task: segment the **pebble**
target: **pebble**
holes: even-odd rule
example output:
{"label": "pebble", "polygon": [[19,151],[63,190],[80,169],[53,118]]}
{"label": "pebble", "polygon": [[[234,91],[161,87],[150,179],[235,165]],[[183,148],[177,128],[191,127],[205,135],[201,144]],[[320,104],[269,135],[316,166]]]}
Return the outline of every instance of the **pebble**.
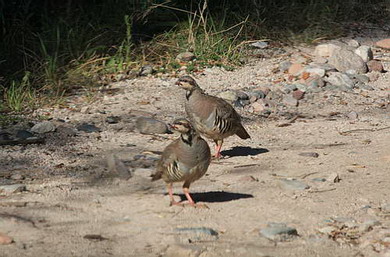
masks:
{"label": "pebble", "polygon": [[10,178],[13,180],[23,180],[24,178],[24,176],[20,174],[13,174]]}
{"label": "pebble", "polygon": [[305,81],[305,85],[306,84],[308,88],[320,88],[325,86],[325,82],[324,81],[321,77],[317,76],[311,76]]}
{"label": "pebble", "polygon": [[291,65],[288,69],[288,73],[294,76],[298,76],[303,70],[303,65],[299,63],[295,63]]}
{"label": "pebble", "polygon": [[77,131],[75,129],[68,127],[60,125],[60,126],[57,127],[56,132],[56,133],[65,135],[66,136],[73,136],[77,135]]}
{"label": "pebble", "polygon": [[346,43],[348,43],[346,44],[352,47],[357,48],[361,45],[360,44],[357,40],[353,39],[348,40]]}
{"label": "pebble", "polygon": [[31,128],[31,131],[35,133],[42,134],[50,132],[55,131],[56,128],[52,122],[48,121],[44,121],[36,124]]}
{"label": "pebble", "polygon": [[317,230],[321,233],[326,234],[330,234],[335,231],[337,230],[337,228],[333,226],[327,226],[320,228]]}
{"label": "pebble", "polygon": [[257,113],[259,113],[265,110],[266,109],[264,105],[259,102],[255,102],[251,104],[252,107],[254,112]]}
{"label": "pebble", "polygon": [[373,71],[380,72],[384,72],[384,70],[383,66],[381,62],[377,60],[370,60],[367,64],[368,69],[371,73]]}
{"label": "pebble", "polygon": [[365,62],[367,62],[373,59],[373,53],[371,47],[364,45],[362,46],[361,46],[356,49],[355,48],[355,53],[360,56],[363,60]]}
{"label": "pebble", "polygon": [[363,83],[369,83],[370,80],[368,76],[362,74],[358,74],[354,76],[356,77],[355,78],[359,81]]}
{"label": "pebble", "polygon": [[296,99],[291,95],[284,95],[283,98],[283,102],[282,100],[283,104],[284,104],[288,106],[294,106],[294,107],[298,106],[298,100]]}
{"label": "pebble", "polygon": [[358,118],[358,113],[354,111],[352,111],[347,114],[348,119],[355,120],[359,119]]}
{"label": "pebble", "polygon": [[31,132],[24,130],[18,130],[16,134],[16,137],[20,139],[26,139],[31,137],[35,137],[34,136]]}
{"label": "pebble", "polygon": [[6,245],[10,244],[14,242],[12,238],[5,234],[0,232],[0,245]]}
{"label": "pebble", "polygon": [[386,49],[390,49],[390,38],[386,38],[388,39],[384,39],[376,42],[375,45],[382,48]]}
{"label": "pebble", "polygon": [[130,173],[128,168],[126,167],[122,161],[118,159],[115,155],[111,154],[109,154],[106,159],[109,173],[114,176],[117,177],[119,177],[126,180],[130,178],[131,177],[131,173]]}
{"label": "pebble", "polygon": [[141,68],[139,72],[139,75],[142,76],[146,76],[152,74],[154,71],[153,66],[149,65],[146,65],[142,67]]}
{"label": "pebble", "polygon": [[341,180],[339,176],[336,172],[333,172],[328,176],[327,181],[334,183],[337,183],[341,181],[339,180]]}
{"label": "pebble", "polygon": [[119,123],[119,122],[121,119],[121,117],[117,116],[109,116],[106,118],[106,122],[110,124],[114,124]]}
{"label": "pebble", "polygon": [[336,50],[333,55],[329,58],[329,64],[333,65],[338,71],[344,72],[351,69],[355,70],[359,73],[365,73],[367,72],[367,68],[366,64],[361,57],[353,52],[343,48]]}
{"label": "pebble", "polygon": [[374,82],[377,81],[380,76],[380,72],[376,71],[372,71],[372,72],[367,73],[368,79],[369,77],[370,82]]}
{"label": "pebble", "polygon": [[317,182],[324,182],[327,180],[324,178],[313,178],[312,181]]}
{"label": "pebble", "polygon": [[97,127],[93,124],[90,124],[84,123],[82,124],[78,126],[77,125],[77,130],[80,131],[82,131],[88,133],[97,132],[101,132],[101,129]]}
{"label": "pebble", "polygon": [[206,242],[204,241],[214,241],[218,239],[218,232],[211,228],[203,227],[189,227],[187,228],[177,228],[174,230],[178,233],[180,241],[183,243]]}
{"label": "pebble", "polygon": [[236,91],[236,94],[239,100],[249,100],[249,95],[242,91]]}
{"label": "pebble", "polygon": [[306,93],[300,90],[297,90],[292,92],[292,96],[297,100],[299,100],[303,99],[303,98],[305,94]]}
{"label": "pebble", "polygon": [[260,229],[260,234],[265,237],[271,240],[278,241],[285,241],[293,238],[299,235],[296,229],[292,227],[288,227],[286,224],[282,223],[269,223],[268,227]]}
{"label": "pebble", "polygon": [[303,152],[298,154],[301,156],[309,157],[318,158],[319,156],[319,154],[315,152]]}
{"label": "pebble", "polygon": [[145,134],[163,134],[168,132],[168,128],[166,124],[163,122],[152,118],[144,117],[139,117],[136,121],[136,128],[138,129],[140,133]]}
{"label": "pebble", "polygon": [[219,97],[227,101],[232,103],[238,100],[239,99],[238,94],[234,91],[226,91],[219,93],[218,96]]}
{"label": "pebble", "polygon": [[9,194],[21,192],[26,190],[26,185],[22,184],[14,184],[10,185],[1,185],[0,188],[0,192],[2,193]]}
{"label": "pebble", "polygon": [[282,185],[285,189],[294,190],[302,190],[309,189],[310,187],[309,185],[305,184],[305,183],[298,180],[292,179],[281,179],[280,181]]}
{"label": "pebble", "polygon": [[279,68],[280,72],[284,73],[284,72],[288,71],[288,70],[292,64],[290,61],[284,61],[279,64]]}
{"label": "pebble", "polygon": [[387,204],[382,204],[381,207],[381,211],[384,212],[389,212],[390,214],[390,203],[385,203]]}
{"label": "pebble", "polygon": [[90,107],[89,106],[85,106],[81,108],[80,111],[80,112],[84,114],[88,114],[90,111]]}
{"label": "pebble", "polygon": [[307,86],[303,84],[299,83],[298,83],[294,85],[296,86],[296,88],[301,91],[306,92],[307,90]]}
{"label": "pebble", "polygon": [[310,73],[312,75],[318,75],[320,77],[324,77],[326,72],[325,69],[313,67],[308,67],[304,69],[304,71]]}
{"label": "pebble", "polygon": [[337,87],[344,86],[345,86],[352,89],[354,86],[354,82],[345,74],[338,72],[330,72],[329,74],[328,72],[328,77],[325,77],[324,80],[334,86],[339,86]]}
{"label": "pebble", "polygon": [[179,53],[176,58],[176,60],[186,62],[194,60],[197,57],[191,52],[182,52],[184,53]]}
{"label": "pebble", "polygon": [[264,41],[259,41],[255,42],[250,44],[250,45],[257,48],[264,49],[268,47],[269,43]]}

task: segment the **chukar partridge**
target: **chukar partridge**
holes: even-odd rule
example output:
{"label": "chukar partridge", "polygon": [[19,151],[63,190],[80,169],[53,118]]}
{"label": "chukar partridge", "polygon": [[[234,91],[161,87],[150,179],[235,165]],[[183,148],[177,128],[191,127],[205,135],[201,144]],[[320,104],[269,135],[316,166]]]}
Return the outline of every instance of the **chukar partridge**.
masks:
{"label": "chukar partridge", "polygon": [[189,76],[183,76],[175,83],[187,91],[186,96],[185,108],[190,120],[194,126],[196,130],[206,137],[212,139],[216,144],[216,154],[214,155],[217,159],[221,157],[220,153],[224,138],[234,135],[238,136],[242,139],[250,138],[250,136],[242,125],[240,116],[229,103],[222,99],[217,97],[208,95],[201,89],[193,78]]}
{"label": "chukar partridge", "polygon": [[176,202],[173,197],[173,193],[172,186],[174,182],[184,182],[183,187],[183,191],[187,199],[189,204],[195,207],[205,206],[203,205],[195,204],[189,193],[189,188],[191,183],[201,178],[206,172],[210,163],[211,159],[210,149],[206,141],[197,133],[188,120],[182,118],[176,120],[170,125],[173,130],[181,133],[180,137],[167,146],[163,152],[161,158],[158,163],[156,173],[152,177],[152,181],[162,178],[167,184],[168,191],[171,202],[171,205],[182,205],[182,202]]}

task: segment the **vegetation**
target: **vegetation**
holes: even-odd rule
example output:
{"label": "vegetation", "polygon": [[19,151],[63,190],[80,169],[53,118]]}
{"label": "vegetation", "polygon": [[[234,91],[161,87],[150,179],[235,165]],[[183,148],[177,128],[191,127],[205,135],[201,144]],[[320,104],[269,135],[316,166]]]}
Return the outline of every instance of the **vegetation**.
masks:
{"label": "vegetation", "polygon": [[108,83],[103,78],[115,77],[115,73],[125,74],[147,63],[151,63],[162,72],[167,72],[178,68],[182,65],[175,60],[175,56],[180,52],[189,50],[195,53],[197,60],[186,65],[188,71],[194,71],[202,67],[217,65],[231,68],[238,64],[246,41],[266,38],[286,43],[298,41],[309,43],[321,39],[342,35],[345,22],[361,22],[386,23],[389,16],[390,0],[247,0],[243,1],[215,0],[172,1],[144,0],[92,0],[84,1],[26,0],[14,1],[0,0],[0,23],[2,28],[0,38],[0,112],[19,112],[33,109],[43,97],[47,99],[55,99],[80,88],[89,88],[102,83]]}

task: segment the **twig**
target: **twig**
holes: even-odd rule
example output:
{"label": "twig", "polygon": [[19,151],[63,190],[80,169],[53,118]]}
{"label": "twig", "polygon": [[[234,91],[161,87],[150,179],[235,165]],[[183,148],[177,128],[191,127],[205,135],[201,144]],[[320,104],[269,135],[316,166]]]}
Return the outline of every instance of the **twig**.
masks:
{"label": "twig", "polygon": [[339,134],[344,135],[351,133],[358,132],[374,132],[383,130],[390,129],[390,126],[387,126],[389,127],[385,127],[376,129],[357,129],[351,130],[340,132],[339,133]]}
{"label": "twig", "polygon": [[22,139],[8,140],[4,140],[0,141],[0,146],[3,145],[19,145],[36,144],[43,144],[45,140],[43,139],[45,138],[28,138],[26,139]]}
{"label": "twig", "polygon": [[310,191],[310,190],[307,192],[312,193],[319,193],[333,191],[337,189],[335,188],[331,188],[331,189],[317,190]]}

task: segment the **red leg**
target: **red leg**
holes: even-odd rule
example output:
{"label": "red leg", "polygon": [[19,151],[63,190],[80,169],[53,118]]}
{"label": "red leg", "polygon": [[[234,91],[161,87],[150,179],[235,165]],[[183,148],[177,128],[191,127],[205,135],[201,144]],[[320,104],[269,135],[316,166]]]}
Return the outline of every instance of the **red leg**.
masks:
{"label": "red leg", "polygon": [[219,159],[222,157],[221,152],[220,154],[223,142],[223,140],[215,140],[216,146],[216,152],[214,156],[214,158]]}
{"label": "red leg", "polygon": [[173,195],[172,183],[168,183],[170,184],[167,184],[167,187],[170,199],[170,206],[175,205],[180,205],[180,203],[175,201]]}
{"label": "red leg", "polygon": [[189,188],[187,187],[183,187],[183,191],[188,201],[188,204],[196,208],[208,208],[208,206],[204,204],[200,203],[198,203],[196,204],[193,200],[191,196],[190,197]]}

